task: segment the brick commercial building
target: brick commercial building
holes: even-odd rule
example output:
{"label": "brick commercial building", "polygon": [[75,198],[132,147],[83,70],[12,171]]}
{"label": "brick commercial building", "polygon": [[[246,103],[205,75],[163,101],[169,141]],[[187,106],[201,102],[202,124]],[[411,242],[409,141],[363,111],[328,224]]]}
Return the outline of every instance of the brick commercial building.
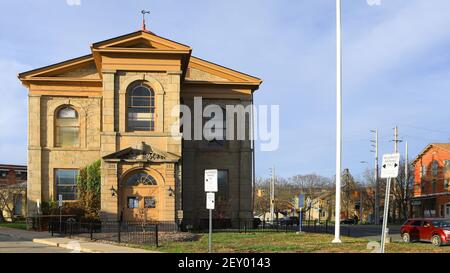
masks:
{"label": "brick commercial building", "polygon": [[15,184],[28,181],[27,180],[27,166],[18,165],[14,165],[0,164],[0,185],[8,185]]}
{"label": "brick commercial building", "polygon": [[18,218],[26,216],[26,194],[27,172],[27,167],[20,165],[12,165],[0,164],[0,221],[3,219],[7,220],[11,220],[14,218]]}
{"label": "brick commercial building", "polygon": [[[19,74],[19,78],[29,91],[28,196],[28,210],[30,215],[36,213],[37,200],[55,200],[60,193],[66,203],[77,199],[75,185],[79,169],[101,158],[101,219],[116,219],[132,220],[147,219],[165,221],[188,219],[198,223],[207,216],[203,177],[205,169],[219,169],[219,190],[217,197],[215,217],[232,220],[252,218],[252,187],[253,149],[251,139],[219,141],[182,139],[182,135],[191,127],[180,126],[180,104],[185,105],[194,112],[195,97],[202,97],[201,109],[210,104],[223,105],[252,105],[254,92],[260,87],[261,79],[191,56],[192,48],[162,37],[144,29],[133,33],[91,44],[91,54]],[[250,130],[250,125],[246,122],[246,131]]]}
{"label": "brick commercial building", "polygon": [[435,143],[427,146],[418,156],[413,163],[414,165],[414,182],[413,197],[411,201],[412,211],[412,217],[443,217],[450,218],[450,188],[449,184],[450,178],[450,144],[443,144]]}

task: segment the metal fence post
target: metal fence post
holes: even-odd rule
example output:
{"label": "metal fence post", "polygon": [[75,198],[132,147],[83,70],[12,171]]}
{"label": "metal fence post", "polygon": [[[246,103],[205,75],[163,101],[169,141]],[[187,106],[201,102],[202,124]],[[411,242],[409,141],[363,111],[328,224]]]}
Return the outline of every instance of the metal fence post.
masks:
{"label": "metal fence post", "polygon": [[326,220],[325,225],[325,233],[328,233],[328,220]]}
{"label": "metal fence post", "polygon": [[244,222],[244,232],[246,235],[247,231],[247,224],[248,223]]}
{"label": "metal fence post", "polygon": [[93,224],[91,220],[89,226],[90,237],[90,240],[93,240],[93,226],[92,228]]}
{"label": "metal fence post", "polygon": [[158,228],[158,224],[156,224],[155,229],[155,243],[156,247],[159,247],[159,240],[158,235],[159,231]]}
{"label": "metal fence post", "polygon": [[121,243],[121,223],[122,222],[118,221],[118,243]]}

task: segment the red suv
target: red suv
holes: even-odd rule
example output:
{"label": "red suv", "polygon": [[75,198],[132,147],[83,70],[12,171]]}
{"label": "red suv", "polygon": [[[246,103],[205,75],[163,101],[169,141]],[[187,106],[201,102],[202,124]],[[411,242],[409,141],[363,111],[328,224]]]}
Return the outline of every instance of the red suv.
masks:
{"label": "red suv", "polygon": [[450,219],[434,218],[424,218],[418,219],[411,219],[405,222],[405,223],[401,228],[401,234],[403,241],[407,243],[415,241],[424,241],[431,242],[434,246],[439,246],[450,243]]}

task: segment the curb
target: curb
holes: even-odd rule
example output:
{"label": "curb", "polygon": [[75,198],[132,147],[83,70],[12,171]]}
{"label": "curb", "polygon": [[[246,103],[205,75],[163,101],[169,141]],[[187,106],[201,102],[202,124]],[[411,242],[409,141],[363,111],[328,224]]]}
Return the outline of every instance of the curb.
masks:
{"label": "curb", "polygon": [[[33,239],[32,241],[36,243],[45,244],[51,246],[63,248],[71,250],[73,250],[73,253],[83,252],[86,253],[100,253],[102,252],[92,250],[88,248],[84,247],[82,247],[80,242],[75,240],[72,240],[67,243],[57,242],[52,240],[44,239]],[[69,242],[77,242],[77,244],[72,244]]]}

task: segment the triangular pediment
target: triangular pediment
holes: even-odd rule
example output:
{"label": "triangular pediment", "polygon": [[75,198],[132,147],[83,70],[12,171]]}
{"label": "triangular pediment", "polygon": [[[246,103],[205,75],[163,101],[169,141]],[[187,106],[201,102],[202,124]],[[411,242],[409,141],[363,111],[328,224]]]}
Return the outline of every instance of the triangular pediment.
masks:
{"label": "triangular pediment", "polygon": [[131,49],[134,48],[143,49],[166,50],[183,50],[190,51],[191,49],[189,46],[161,37],[151,32],[145,31],[138,31],[132,33],[114,38],[92,44],[92,48],[102,50],[100,49],[115,48],[127,48]]}
{"label": "triangular pediment", "polygon": [[260,85],[262,83],[261,79],[249,75],[214,63],[192,56],[191,56],[188,67],[188,71],[186,75],[186,80],[189,82],[196,82],[200,83],[205,82],[219,83],[240,84]]}
{"label": "triangular pediment", "polygon": [[156,163],[169,162],[178,162],[180,157],[174,154],[168,152],[164,152],[145,143],[141,143],[138,147],[130,147],[113,153],[103,157],[103,160],[110,162],[118,162],[122,161],[129,162],[152,162]]}
{"label": "triangular pediment", "polygon": [[60,78],[60,80],[69,79],[92,80],[97,80],[100,78],[92,54],[72,59],[37,69],[36,69],[19,74],[19,78],[24,80]]}

